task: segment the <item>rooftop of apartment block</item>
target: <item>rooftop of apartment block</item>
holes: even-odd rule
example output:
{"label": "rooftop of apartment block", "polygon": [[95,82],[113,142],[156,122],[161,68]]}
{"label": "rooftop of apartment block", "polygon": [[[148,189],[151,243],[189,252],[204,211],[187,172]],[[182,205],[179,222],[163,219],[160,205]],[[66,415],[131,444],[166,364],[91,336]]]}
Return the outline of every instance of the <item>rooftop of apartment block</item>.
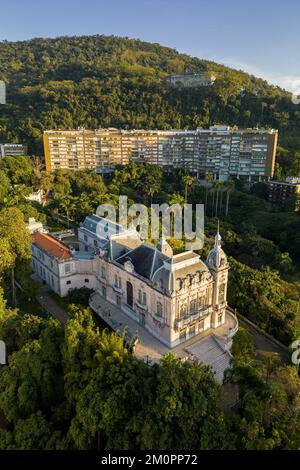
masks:
{"label": "rooftop of apartment block", "polygon": [[115,128],[109,128],[87,129],[83,128],[73,129],[55,129],[43,131],[45,135],[57,134],[66,135],[72,135],[85,134],[112,133],[129,135],[132,134],[145,134],[149,135],[154,134],[158,134],[162,135],[166,134],[181,134],[210,133],[238,133],[247,133],[256,134],[254,133],[262,134],[266,133],[270,134],[274,134],[278,132],[276,129],[268,128],[248,128],[242,129],[225,125],[218,124],[208,127],[210,128],[206,129],[200,127],[193,130],[181,129],[172,129],[168,130],[154,129],[132,129],[128,130]]}

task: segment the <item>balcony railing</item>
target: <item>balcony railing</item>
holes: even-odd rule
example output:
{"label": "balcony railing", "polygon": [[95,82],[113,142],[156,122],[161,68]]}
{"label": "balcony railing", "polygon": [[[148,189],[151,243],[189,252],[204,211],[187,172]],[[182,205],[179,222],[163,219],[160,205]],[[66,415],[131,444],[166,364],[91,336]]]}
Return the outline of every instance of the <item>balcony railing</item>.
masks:
{"label": "balcony railing", "polygon": [[200,319],[205,317],[212,312],[212,307],[208,305],[205,305],[194,313],[189,313],[189,315],[185,317],[180,318],[176,320],[175,321],[175,329],[180,329]]}

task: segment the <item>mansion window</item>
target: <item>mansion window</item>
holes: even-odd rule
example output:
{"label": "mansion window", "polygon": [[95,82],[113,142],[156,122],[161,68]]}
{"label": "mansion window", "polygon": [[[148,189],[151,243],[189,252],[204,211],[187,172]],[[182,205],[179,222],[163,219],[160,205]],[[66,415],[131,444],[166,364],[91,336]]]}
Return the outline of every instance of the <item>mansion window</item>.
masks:
{"label": "mansion window", "polygon": [[225,300],[225,283],[224,283],[222,284],[221,284],[219,288],[218,303],[222,304]]}
{"label": "mansion window", "polygon": [[160,317],[162,317],[163,310],[162,303],[158,301],[157,303],[156,310],[156,315]]}
{"label": "mansion window", "polygon": [[191,299],[190,306],[190,312],[191,314],[195,314],[197,310],[197,301],[198,300],[194,299],[192,301]]}
{"label": "mansion window", "polygon": [[71,264],[66,264],[65,267],[65,274],[67,274],[71,272]]}
{"label": "mansion window", "polygon": [[195,330],[196,332],[195,328],[195,325],[189,328],[189,337],[191,337],[195,335]]}
{"label": "mansion window", "polygon": [[102,279],[106,279],[106,271],[105,266],[102,266],[101,269],[101,275]]}
{"label": "mansion window", "polygon": [[186,330],[182,330],[181,332],[180,330],[180,341],[185,341],[186,339]]}
{"label": "mansion window", "polygon": [[180,319],[186,318],[187,314],[187,310],[186,305],[181,305],[180,308]]}
{"label": "mansion window", "polygon": [[121,277],[117,275],[115,275],[115,287],[120,288],[121,288],[122,284],[121,279]]}
{"label": "mansion window", "polygon": [[138,292],[138,300],[141,305],[146,305],[147,301],[146,297],[146,293],[141,291],[140,289]]}

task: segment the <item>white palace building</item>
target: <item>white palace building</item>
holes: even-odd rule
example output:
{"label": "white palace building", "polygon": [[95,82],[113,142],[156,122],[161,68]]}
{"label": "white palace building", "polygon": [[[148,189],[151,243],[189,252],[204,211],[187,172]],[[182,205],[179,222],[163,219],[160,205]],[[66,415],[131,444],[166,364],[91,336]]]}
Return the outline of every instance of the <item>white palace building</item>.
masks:
{"label": "white palace building", "polygon": [[221,245],[221,238],[218,232],[215,238],[215,243],[204,263],[196,252],[188,251],[174,255],[169,244],[163,239],[155,246],[141,241],[138,233],[134,230],[126,230],[121,226],[99,216],[93,215],[87,217],[78,229],[79,252],[71,248],[56,237],[47,233],[37,232],[33,234],[32,261],[33,270],[53,290],[61,296],[65,296],[72,289],[86,286],[95,290],[90,300],[90,307],[108,323],[113,329],[122,331],[125,327],[129,338],[137,342],[135,350],[137,356],[150,361],[156,361],[167,352],[173,352],[183,359],[197,358],[213,367],[218,380],[222,382],[224,370],[229,367],[232,338],[238,327],[237,319],[227,306],[227,288],[229,264]]}

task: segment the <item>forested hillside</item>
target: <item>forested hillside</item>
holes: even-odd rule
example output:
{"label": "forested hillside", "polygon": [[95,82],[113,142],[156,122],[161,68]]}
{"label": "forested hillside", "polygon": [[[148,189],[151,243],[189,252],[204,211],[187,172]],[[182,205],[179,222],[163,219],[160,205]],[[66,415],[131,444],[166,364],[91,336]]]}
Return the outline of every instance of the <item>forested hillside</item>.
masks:
{"label": "forested hillside", "polygon": [[[291,94],[260,79],[215,63],[179,54],[176,50],[145,42],[112,36],[85,36],[81,37],[63,37],[55,39],[38,39],[22,42],[0,42],[0,76],[7,84],[7,105],[0,108],[0,140],[28,141],[30,153],[42,153],[42,133],[45,128],[66,128],[108,126],[131,128],[192,128],[219,123],[225,123],[242,127],[263,126],[274,127],[280,130],[280,143],[289,151],[281,154],[280,164],[286,173],[293,174],[299,171],[299,155],[295,152],[300,146],[300,138],[297,133],[300,123],[300,107],[291,102]],[[163,76],[172,73],[182,73],[187,70],[191,72],[210,71],[218,78],[213,86],[194,89],[175,89],[164,83]]]}

